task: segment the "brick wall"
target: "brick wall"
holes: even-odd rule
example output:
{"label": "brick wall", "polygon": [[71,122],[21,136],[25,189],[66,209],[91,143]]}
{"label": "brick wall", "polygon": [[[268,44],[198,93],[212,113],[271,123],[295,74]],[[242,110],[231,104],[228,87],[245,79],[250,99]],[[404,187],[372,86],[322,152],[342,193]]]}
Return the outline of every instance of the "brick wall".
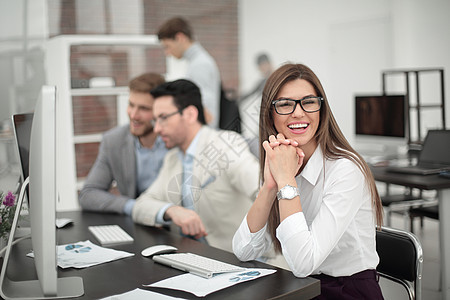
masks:
{"label": "brick wall", "polygon": [[[219,68],[224,86],[228,89],[238,90],[238,21],[237,0],[198,0],[194,1],[180,0],[151,0],[114,2],[114,0],[48,0],[49,24],[58,24],[49,28],[50,35],[75,34],[156,34],[158,27],[166,20],[174,16],[182,16],[190,22],[193,28],[195,37],[216,60]],[[126,86],[130,79],[140,74],[135,70],[141,70],[165,73],[165,59],[162,49],[149,48],[133,49],[121,46],[77,46],[71,48],[71,73],[73,85],[80,87],[93,77],[112,77],[117,86]],[[103,97],[73,97],[74,129],[75,134],[85,134],[102,132],[117,125],[117,109],[113,98]],[[95,159],[98,149],[98,143],[76,144],[77,177],[86,176]],[[137,10],[142,16],[132,16]],[[80,20],[90,21],[80,25]]]}
{"label": "brick wall", "polygon": [[232,88],[237,89],[239,84],[238,75],[238,15],[237,0],[221,0],[215,1],[201,0],[195,1],[179,0],[177,1],[154,0],[150,1],[144,1],[145,18],[145,34],[156,34],[158,27],[167,19],[177,16],[181,16],[188,20],[193,28],[195,37],[202,45],[215,59],[218,65],[225,88]]}

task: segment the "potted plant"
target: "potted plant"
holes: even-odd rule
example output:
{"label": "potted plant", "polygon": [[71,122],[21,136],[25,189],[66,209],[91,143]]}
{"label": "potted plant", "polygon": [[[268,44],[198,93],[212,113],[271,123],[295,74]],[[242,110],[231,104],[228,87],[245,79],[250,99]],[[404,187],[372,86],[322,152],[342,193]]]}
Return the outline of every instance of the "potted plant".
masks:
{"label": "potted plant", "polygon": [[[1,199],[0,208],[0,251],[4,249],[7,243],[7,240],[10,232],[14,217],[15,213],[16,205],[16,196],[12,192],[4,193],[0,190],[0,201]],[[4,252],[2,251],[0,256],[3,256]]]}

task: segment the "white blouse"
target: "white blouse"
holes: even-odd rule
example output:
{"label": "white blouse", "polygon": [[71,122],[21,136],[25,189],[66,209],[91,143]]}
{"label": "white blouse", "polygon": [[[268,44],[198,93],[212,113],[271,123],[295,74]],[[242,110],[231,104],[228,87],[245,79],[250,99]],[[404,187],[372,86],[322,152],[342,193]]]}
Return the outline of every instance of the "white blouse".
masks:
{"label": "white blouse", "polygon": [[[295,276],[300,277],[323,273],[332,276],[348,276],[367,269],[376,269],[379,259],[376,251],[375,232],[375,220],[371,202],[371,196],[363,174],[355,163],[347,159],[328,160],[324,158],[319,145],[301,173],[295,178],[300,192],[300,198],[303,211],[294,214],[285,219],[277,228],[276,235],[281,244],[284,257]],[[272,247],[272,241],[266,226],[256,233],[250,233],[246,216],[233,238],[233,251],[238,258],[243,261],[253,260],[259,257]]]}

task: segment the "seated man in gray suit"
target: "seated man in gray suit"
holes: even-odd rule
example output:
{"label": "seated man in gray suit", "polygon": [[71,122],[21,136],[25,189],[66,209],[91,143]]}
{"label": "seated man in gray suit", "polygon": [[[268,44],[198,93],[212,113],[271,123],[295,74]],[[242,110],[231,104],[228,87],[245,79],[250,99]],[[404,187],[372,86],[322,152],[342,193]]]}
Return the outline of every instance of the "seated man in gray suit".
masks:
{"label": "seated man in gray suit", "polygon": [[187,236],[204,241],[213,246],[230,251],[232,238],[246,212],[255,198],[258,189],[259,165],[255,156],[251,154],[245,140],[235,132],[213,129],[205,125],[205,120],[200,91],[194,83],[183,79],[163,84],[150,92],[154,98],[154,131],[158,133],[169,149],[157,179],[137,200],[132,215],[135,222],[150,226],[171,224],[176,226],[176,230]]}
{"label": "seated man in gray suit", "polygon": [[[129,101],[127,112],[130,120],[129,124],[114,128],[106,132],[103,137],[100,146],[98,156],[86,179],[84,186],[79,195],[80,206],[85,210],[117,213],[131,215],[136,198],[152,184],[158,174],[167,150],[164,144],[154,131],[152,126],[153,114],[153,98],[149,91],[166,81],[161,75],[153,73],[146,73],[131,80],[129,84]],[[110,188],[115,183],[120,194],[110,192]]]}

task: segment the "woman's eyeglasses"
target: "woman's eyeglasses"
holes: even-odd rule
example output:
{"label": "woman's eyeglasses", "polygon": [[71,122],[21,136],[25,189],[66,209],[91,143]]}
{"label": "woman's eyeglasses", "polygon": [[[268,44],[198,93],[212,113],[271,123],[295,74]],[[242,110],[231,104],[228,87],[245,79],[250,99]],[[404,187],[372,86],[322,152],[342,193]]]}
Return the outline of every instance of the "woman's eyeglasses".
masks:
{"label": "woman's eyeglasses", "polygon": [[276,112],[281,115],[286,115],[290,114],[294,112],[298,103],[305,112],[310,113],[316,112],[320,110],[323,99],[322,97],[309,96],[298,100],[290,99],[282,99],[272,100],[272,104],[274,107]]}

